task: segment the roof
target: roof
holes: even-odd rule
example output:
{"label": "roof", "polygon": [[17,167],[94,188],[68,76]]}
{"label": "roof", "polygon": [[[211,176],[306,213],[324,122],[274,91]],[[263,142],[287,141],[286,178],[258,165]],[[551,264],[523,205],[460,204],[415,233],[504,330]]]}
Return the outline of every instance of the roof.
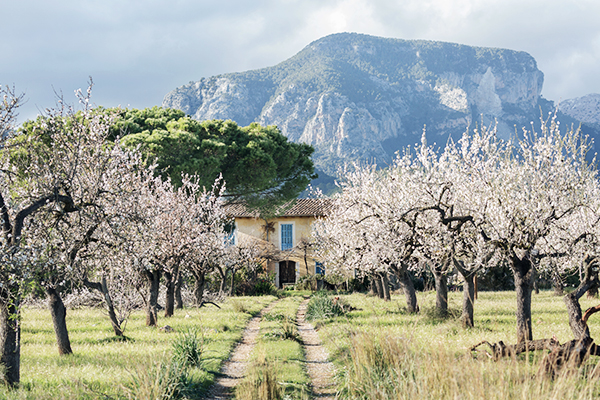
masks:
{"label": "roof", "polygon": [[[290,207],[290,202],[280,208],[287,209],[286,211],[278,215],[280,217],[313,217],[324,216],[328,214],[332,207],[332,203],[330,199],[296,199]],[[259,212],[255,210],[249,211],[243,203],[234,203],[225,206],[227,215],[236,218],[259,218]]]}

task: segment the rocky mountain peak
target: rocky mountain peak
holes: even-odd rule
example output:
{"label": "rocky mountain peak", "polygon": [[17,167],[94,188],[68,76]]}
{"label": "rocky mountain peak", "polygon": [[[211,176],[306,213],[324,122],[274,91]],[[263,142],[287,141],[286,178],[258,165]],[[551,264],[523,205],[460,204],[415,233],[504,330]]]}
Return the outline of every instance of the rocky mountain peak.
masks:
{"label": "rocky mountain peak", "polygon": [[178,108],[198,119],[231,119],[243,126],[255,121],[265,125],[277,125],[283,134],[291,140],[309,143],[316,148],[315,163],[322,170],[332,174],[341,163],[353,160],[369,160],[384,164],[402,147],[418,142],[425,124],[430,142],[445,143],[449,135],[457,137],[470,125],[498,121],[501,133],[508,136],[515,132],[514,125],[525,125],[538,116],[543,77],[533,57],[524,52],[431,41],[391,39],[351,33],[329,35],[310,44],[296,55],[275,66],[257,70],[211,77],[179,87],[166,95],[162,106]]}
{"label": "rocky mountain peak", "polygon": [[589,94],[585,96],[566,100],[559,103],[559,110],[563,113],[582,123],[600,124],[600,94]]}

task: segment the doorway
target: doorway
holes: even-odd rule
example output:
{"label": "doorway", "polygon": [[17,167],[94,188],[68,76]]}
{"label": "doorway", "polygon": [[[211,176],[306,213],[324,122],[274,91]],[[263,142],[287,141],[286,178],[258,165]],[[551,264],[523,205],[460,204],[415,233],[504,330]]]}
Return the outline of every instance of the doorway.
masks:
{"label": "doorway", "polygon": [[296,263],[293,261],[289,261],[288,260],[279,262],[279,283],[281,288],[286,284],[295,284],[296,280]]}

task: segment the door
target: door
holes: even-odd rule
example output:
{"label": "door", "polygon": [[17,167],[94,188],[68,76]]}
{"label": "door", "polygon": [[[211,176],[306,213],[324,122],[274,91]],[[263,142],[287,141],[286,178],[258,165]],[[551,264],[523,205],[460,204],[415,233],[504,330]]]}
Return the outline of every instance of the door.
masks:
{"label": "door", "polygon": [[293,261],[280,261],[279,264],[279,277],[280,287],[283,287],[284,284],[294,284],[296,280],[296,263]]}

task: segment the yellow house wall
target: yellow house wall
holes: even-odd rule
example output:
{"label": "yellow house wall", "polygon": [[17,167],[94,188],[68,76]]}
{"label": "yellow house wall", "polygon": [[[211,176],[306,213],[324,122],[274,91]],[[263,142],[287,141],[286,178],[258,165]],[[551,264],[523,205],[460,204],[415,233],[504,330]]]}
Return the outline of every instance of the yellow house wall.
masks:
{"label": "yellow house wall", "polygon": [[[264,240],[268,240],[276,249],[281,250],[281,224],[293,224],[293,245],[295,248],[303,238],[310,238],[311,234],[312,224],[316,219],[313,217],[281,217],[268,220],[274,230],[269,232],[268,239],[265,233],[265,221],[261,219],[249,218],[235,218],[236,231],[248,235]],[[315,262],[319,261],[309,253],[305,265],[304,255],[301,251],[296,249],[293,253],[287,253],[286,260],[290,260],[296,262],[296,280],[301,276],[309,274],[315,274]],[[276,283],[279,287],[278,272],[278,262],[268,262],[268,271],[276,274]]]}

